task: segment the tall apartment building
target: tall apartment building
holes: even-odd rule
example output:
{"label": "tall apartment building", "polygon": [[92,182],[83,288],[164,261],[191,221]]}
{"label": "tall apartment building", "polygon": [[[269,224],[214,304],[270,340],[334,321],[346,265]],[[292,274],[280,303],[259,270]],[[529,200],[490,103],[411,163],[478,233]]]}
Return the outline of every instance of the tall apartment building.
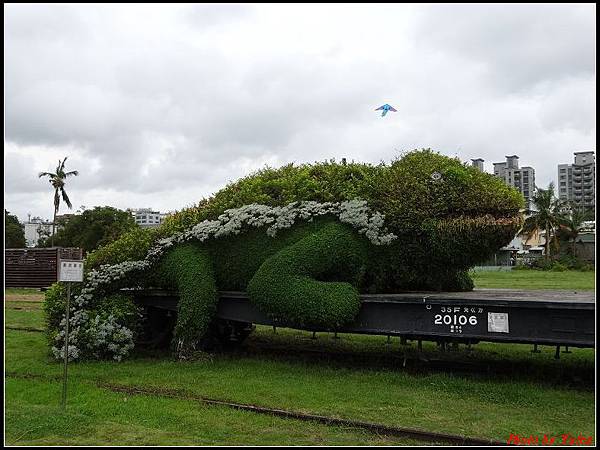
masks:
{"label": "tall apartment building", "polygon": [[574,164],[562,164],[558,165],[558,187],[559,199],[571,202],[573,205],[581,207],[595,213],[595,156],[593,151],[586,151],[582,152],[574,152]]}
{"label": "tall apartment building", "polygon": [[154,211],[150,208],[140,208],[138,209],[128,209],[134,218],[137,224],[142,227],[158,227],[164,220],[167,215],[158,211]]}
{"label": "tall apartment building", "polygon": [[483,172],[484,170],[484,164],[483,166],[484,160],[480,158],[476,158],[478,159],[471,159],[472,163],[472,166],[477,168],[478,169]]}
{"label": "tall apartment building", "polygon": [[[518,156],[516,155],[506,156],[506,162],[493,163],[494,169],[494,175],[503,179],[505,183],[518,189],[524,195],[526,208],[531,209],[531,200],[535,192],[535,171],[532,167],[526,166],[519,169]],[[475,166],[475,161],[472,162]]]}

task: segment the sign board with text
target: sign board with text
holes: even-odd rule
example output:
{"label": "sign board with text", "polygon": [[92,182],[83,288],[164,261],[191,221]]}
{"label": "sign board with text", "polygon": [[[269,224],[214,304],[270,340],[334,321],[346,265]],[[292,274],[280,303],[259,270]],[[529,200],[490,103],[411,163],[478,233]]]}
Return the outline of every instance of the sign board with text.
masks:
{"label": "sign board with text", "polygon": [[59,271],[59,281],[66,282],[83,282],[83,260],[60,260]]}

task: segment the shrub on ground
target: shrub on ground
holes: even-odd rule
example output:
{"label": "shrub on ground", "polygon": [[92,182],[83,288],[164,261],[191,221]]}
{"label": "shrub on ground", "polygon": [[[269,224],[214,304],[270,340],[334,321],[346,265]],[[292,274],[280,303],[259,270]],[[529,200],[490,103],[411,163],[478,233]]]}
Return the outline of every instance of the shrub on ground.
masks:
{"label": "shrub on ground", "polygon": [[548,270],[555,272],[560,272],[567,271],[568,269],[568,267],[560,262],[558,261],[554,261],[550,267],[550,269]]}
{"label": "shrub on ground", "polygon": [[[103,359],[110,358],[119,360],[126,356],[133,347],[136,335],[141,331],[142,317],[140,308],[136,306],[130,296],[118,293],[108,295],[90,309],[83,311],[76,311],[74,300],[78,293],[80,287],[74,284],[71,291],[71,313],[72,317],[69,338],[69,356],[73,359],[83,359],[90,358]],[[46,332],[52,351],[56,357],[64,357],[65,317],[67,294],[66,286],[59,282],[54,284],[46,291],[43,308],[45,315]],[[79,320],[82,314],[86,315],[86,320]]]}
{"label": "shrub on ground", "polygon": [[55,335],[59,330],[62,318],[65,312],[67,293],[65,283],[56,282],[49,287],[45,292],[44,302],[43,305],[44,317],[48,338],[53,340]]}
{"label": "shrub on ground", "polygon": [[530,262],[513,268],[513,270],[533,270],[556,271],[564,271],[568,270],[583,271],[591,271],[595,270],[594,265],[568,254],[564,254],[560,256],[548,259],[541,257]]}

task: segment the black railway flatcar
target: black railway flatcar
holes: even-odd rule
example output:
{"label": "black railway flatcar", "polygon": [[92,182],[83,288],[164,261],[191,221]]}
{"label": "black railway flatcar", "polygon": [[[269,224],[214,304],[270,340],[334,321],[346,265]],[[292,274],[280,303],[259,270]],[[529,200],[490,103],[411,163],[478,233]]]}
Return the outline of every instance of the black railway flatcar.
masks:
{"label": "black railway flatcar", "polygon": [[[341,333],[356,333],[395,336],[418,341],[435,341],[445,344],[451,342],[476,343],[481,341],[511,343],[526,343],[557,346],[557,358],[559,346],[595,347],[595,303],[594,292],[584,292],[537,290],[476,289],[469,292],[410,292],[395,294],[362,295],[359,315],[353,324],[337,331]],[[258,324],[285,327],[286,323],[273,321],[254,307],[243,292],[221,292],[217,312],[218,325],[212,329],[220,340],[240,341],[250,333],[252,324]],[[165,335],[173,325],[179,296],[174,292],[159,290],[134,291],[137,302],[145,307],[150,319],[148,324]],[[165,310],[171,317],[171,321],[165,321]],[[327,330],[311,329],[307,331],[333,331]]]}

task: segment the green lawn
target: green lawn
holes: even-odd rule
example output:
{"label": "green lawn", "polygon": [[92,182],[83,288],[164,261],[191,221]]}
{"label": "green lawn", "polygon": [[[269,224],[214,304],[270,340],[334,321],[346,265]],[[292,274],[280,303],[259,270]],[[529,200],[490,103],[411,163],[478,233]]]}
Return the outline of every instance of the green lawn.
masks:
{"label": "green lawn", "polygon": [[595,290],[595,272],[566,271],[562,272],[543,271],[533,270],[513,270],[511,271],[473,271],[471,272],[476,288],[532,289],[530,290],[541,289],[590,290]]}
{"label": "green lawn", "polygon": [[130,396],[101,389],[88,382],[81,382],[73,377],[69,385],[70,392],[68,408],[64,413],[57,405],[62,385],[57,381],[45,381],[8,378],[6,385],[7,399],[5,414],[6,438],[7,445],[228,445],[273,445],[284,443],[295,445],[380,445],[416,444],[414,440],[392,439],[358,430],[296,421],[205,405],[194,401],[144,396]]}
{"label": "green lawn", "polygon": [[36,314],[31,310],[15,310],[5,309],[6,325],[12,327],[43,328],[43,320],[41,320],[41,311]]}
{"label": "green lawn", "polygon": [[[341,335],[341,339],[332,339],[332,334],[320,333],[314,341],[308,332],[258,327],[241,351],[215,355],[203,361],[179,363],[166,355],[141,355],[123,362],[95,362],[77,363],[70,366],[69,402],[66,414],[59,409],[62,366],[49,359],[43,334],[8,330],[5,334],[5,369],[9,374],[6,385],[6,443],[29,445],[234,445],[238,444],[267,445],[415,445],[417,441],[376,435],[365,431],[260,415],[186,400],[121,394],[98,387],[99,382],[135,386],[176,389],[210,398],[405,427],[505,440],[510,433],[559,435],[563,433],[594,435],[594,349],[576,349],[554,361],[552,348],[542,347],[542,354],[531,354],[529,346],[488,344],[477,345],[470,356],[463,350],[442,354],[426,343],[423,355],[428,358],[486,362],[490,373],[462,373],[416,366],[409,362],[404,368],[401,357],[415,355],[415,347],[402,348],[396,338],[389,346],[383,336]],[[41,310],[6,310],[6,325],[23,324],[40,327],[43,321]]]}
{"label": "green lawn", "polygon": [[37,288],[5,288],[4,290],[4,294],[7,295],[16,295],[14,294],[23,295],[33,295],[40,296],[44,293]]}

